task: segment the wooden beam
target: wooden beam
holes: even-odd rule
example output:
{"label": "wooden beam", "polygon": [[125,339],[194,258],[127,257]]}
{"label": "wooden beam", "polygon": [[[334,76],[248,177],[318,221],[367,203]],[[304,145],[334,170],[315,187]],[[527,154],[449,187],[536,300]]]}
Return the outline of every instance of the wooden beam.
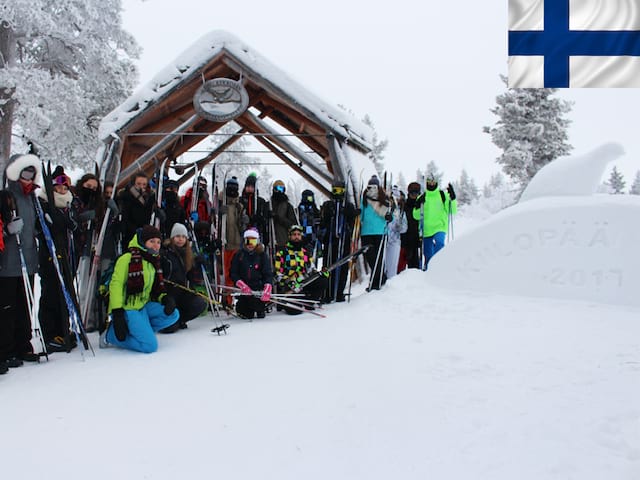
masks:
{"label": "wooden beam", "polygon": [[298,147],[283,137],[278,135],[278,133],[269,126],[262,120],[251,113],[247,111],[240,117],[236,121],[251,131],[260,133],[269,134],[270,142],[277,145],[283,150],[289,151],[299,162],[307,167],[326,181],[330,183],[333,179],[328,171],[324,171],[316,165],[313,159],[312,159]]}

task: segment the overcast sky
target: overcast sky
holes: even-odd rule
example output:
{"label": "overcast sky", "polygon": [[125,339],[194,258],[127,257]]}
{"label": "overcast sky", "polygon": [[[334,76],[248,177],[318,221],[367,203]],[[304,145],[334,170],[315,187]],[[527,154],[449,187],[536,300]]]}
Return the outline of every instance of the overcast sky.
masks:
{"label": "overcast sky", "polygon": [[[387,168],[395,172],[403,171],[408,180],[414,179],[416,168],[422,168],[433,159],[445,173],[445,180],[457,179],[464,167],[480,186],[500,168],[494,161],[500,152],[482,131],[484,125],[493,125],[497,119],[489,110],[495,106],[495,97],[505,90],[498,76],[507,73],[507,2],[479,2],[475,0],[430,3],[401,0],[377,3],[328,0],[312,4],[288,0],[217,2],[198,0],[124,0],[124,26],[144,49],[139,64],[143,84],[208,31],[222,29],[234,34],[329,103],[345,105],[361,117],[369,113],[380,137],[390,140],[386,155]],[[620,141],[628,154],[616,165],[625,175],[628,187],[640,166],[640,150],[636,111],[640,105],[640,91],[636,89],[585,89],[562,91],[558,96],[575,102],[569,139],[578,155],[609,141]]]}

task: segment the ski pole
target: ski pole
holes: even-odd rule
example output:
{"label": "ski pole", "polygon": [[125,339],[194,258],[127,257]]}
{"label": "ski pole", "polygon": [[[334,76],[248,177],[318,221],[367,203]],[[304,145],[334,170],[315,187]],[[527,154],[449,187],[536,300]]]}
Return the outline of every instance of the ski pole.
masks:
{"label": "ski pole", "polygon": [[29,278],[25,259],[20,238],[20,234],[15,235],[20,258],[22,276],[28,310],[32,328],[40,342],[42,349],[42,355],[44,355],[47,361],[49,360],[45,342],[44,341],[38,316],[35,313],[35,295]]}

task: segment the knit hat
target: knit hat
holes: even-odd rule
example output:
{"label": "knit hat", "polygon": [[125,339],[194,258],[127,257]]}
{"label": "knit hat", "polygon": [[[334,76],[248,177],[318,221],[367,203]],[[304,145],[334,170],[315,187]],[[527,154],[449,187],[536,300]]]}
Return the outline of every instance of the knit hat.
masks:
{"label": "knit hat", "polygon": [[179,186],[179,182],[175,180],[169,179],[170,180],[165,180],[164,184],[163,184],[165,189],[174,188],[178,189],[180,185]]}
{"label": "knit hat", "polygon": [[313,203],[314,201],[314,195],[312,191],[308,189],[306,189],[302,191],[301,196],[301,202],[304,203]]}
{"label": "knit hat", "polygon": [[245,181],[245,186],[255,186],[256,184],[257,177],[255,173],[256,172],[253,172],[249,174]]}
{"label": "knit hat", "polygon": [[144,245],[149,240],[155,238],[161,239],[161,234],[158,229],[151,225],[144,225],[139,231],[138,235],[141,245]]}
{"label": "knit hat", "polygon": [[8,180],[15,181],[19,180],[21,172],[28,167],[35,170],[36,178],[40,171],[40,159],[36,156],[32,154],[17,154],[10,157],[8,164],[5,171],[5,175]]}
{"label": "knit hat", "polygon": [[256,229],[252,228],[246,229],[243,235],[243,238],[254,238],[259,239],[259,233]]}
{"label": "knit hat", "polygon": [[226,180],[226,187],[233,186],[239,187],[239,183],[237,178],[236,176],[232,176],[232,177]]}
{"label": "knit hat", "polygon": [[368,185],[374,185],[378,186],[380,185],[380,181],[377,175],[373,175],[370,179],[369,178]]}
{"label": "knit hat", "polygon": [[170,237],[172,238],[178,236],[183,236],[187,237],[188,233],[187,229],[185,225],[180,223],[174,223],[171,230]]}
{"label": "knit hat", "polygon": [[421,191],[421,187],[419,183],[415,182],[410,182],[407,188],[407,190],[410,194],[412,192],[416,192],[419,194]]}

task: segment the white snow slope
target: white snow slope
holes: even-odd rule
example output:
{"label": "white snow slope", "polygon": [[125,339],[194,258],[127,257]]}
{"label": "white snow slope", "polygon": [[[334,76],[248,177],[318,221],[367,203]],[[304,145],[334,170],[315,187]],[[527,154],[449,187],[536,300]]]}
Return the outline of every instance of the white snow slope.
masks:
{"label": "white snow slope", "polygon": [[[473,282],[465,282],[454,260],[487,232],[481,227],[462,236],[463,223],[456,226],[458,238],[436,256],[428,272],[407,271],[394,278],[379,292],[358,295],[351,303],[329,305],[323,310],[327,318],[273,314],[253,322],[234,320],[227,336],[211,335],[212,320],[202,317],[191,322],[187,330],[160,338],[159,352],[147,355],[115,349],[99,350],[83,362],[79,352],[52,354],[49,363],[27,365],[0,377],[0,446],[3,479],[173,479],[192,478],[257,479],[340,479],[635,480],[640,478],[640,305],[627,302],[627,296],[601,295],[595,281],[582,285],[580,299],[550,298],[523,252],[512,257],[513,271],[492,268],[492,262],[478,263]],[[584,206],[595,199],[532,199],[493,222],[490,234],[506,239],[552,205],[555,219],[583,221]],[[570,236],[542,237],[549,240],[568,239],[560,248],[536,248],[531,254],[542,270],[564,263],[566,256],[589,270],[596,255],[583,247],[592,230],[577,228]],[[618,205],[604,205],[597,214],[617,227],[637,223],[639,207],[627,204],[623,223]],[[637,265],[637,243],[619,242],[619,258],[608,253],[610,261],[627,258],[629,265]],[[537,297],[524,297],[507,287],[510,280]]]}

